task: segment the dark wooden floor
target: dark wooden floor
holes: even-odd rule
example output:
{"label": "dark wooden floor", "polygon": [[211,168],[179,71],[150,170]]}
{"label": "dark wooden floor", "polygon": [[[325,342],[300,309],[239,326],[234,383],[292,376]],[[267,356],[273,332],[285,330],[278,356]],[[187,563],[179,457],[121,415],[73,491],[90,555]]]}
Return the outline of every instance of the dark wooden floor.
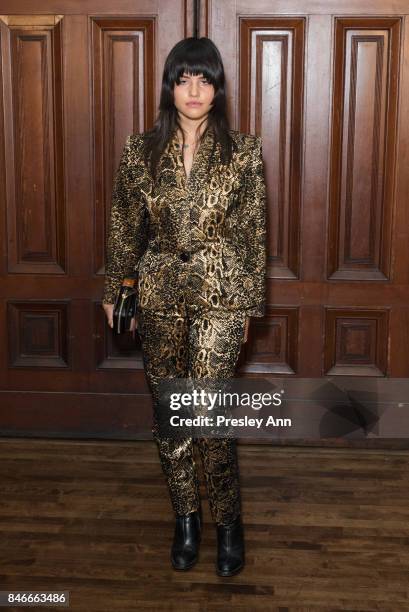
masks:
{"label": "dark wooden floor", "polygon": [[91,612],[147,610],[218,611],[301,611],[370,610],[398,612],[409,609],[409,451],[395,451],[275,447],[250,445],[239,447],[247,555],[246,569],[240,574],[229,579],[217,577],[214,570],[215,534],[202,481],[203,510],[205,523],[199,563],[189,572],[175,572],[170,568],[169,551],[173,534],[173,517],[154,442],[115,442],[0,439],[1,496],[0,515],[0,590],[70,590],[70,610]]}

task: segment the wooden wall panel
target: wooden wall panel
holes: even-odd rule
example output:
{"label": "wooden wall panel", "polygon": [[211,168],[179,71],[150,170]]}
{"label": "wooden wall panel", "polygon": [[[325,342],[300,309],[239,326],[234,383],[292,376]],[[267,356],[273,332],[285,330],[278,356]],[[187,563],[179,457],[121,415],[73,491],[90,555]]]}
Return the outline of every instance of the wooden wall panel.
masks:
{"label": "wooden wall panel", "polygon": [[[91,19],[92,39],[92,73],[94,154],[93,159],[95,231],[95,273],[103,276],[107,233],[109,222],[112,188],[115,175],[126,138],[129,134],[144,132],[153,122],[153,105],[155,81],[154,61],[155,53],[155,18],[115,19],[99,17]],[[96,330],[95,365],[97,369],[143,369],[141,350],[139,342],[136,347],[132,337],[115,337],[106,324],[101,302],[97,302],[94,309]]]}
{"label": "wooden wall panel", "polygon": [[26,367],[39,369],[50,368],[66,368],[70,366],[69,342],[69,302],[65,302],[11,301],[8,304],[8,341],[9,367],[16,368]]}
{"label": "wooden wall panel", "polygon": [[301,176],[304,73],[303,69],[305,20],[279,18],[255,19],[240,17],[240,74],[239,95],[240,131],[262,135],[267,187],[269,195],[268,274],[269,278],[284,278],[293,279],[299,277],[300,243]]}
{"label": "wooden wall panel", "polygon": [[[203,30],[216,41],[225,59],[231,94],[229,101],[238,130],[262,135],[267,184],[269,265],[267,283],[267,305],[272,308],[296,309],[298,320],[297,359],[295,369],[284,369],[281,373],[304,377],[342,375],[387,377],[409,372],[409,349],[406,332],[397,335],[397,320],[404,326],[407,319],[409,288],[402,280],[408,259],[408,226],[396,226],[396,219],[405,217],[407,205],[402,189],[404,170],[398,166],[398,152],[408,141],[408,125],[402,116],[399,124],[399,107],[408,72],[401,67],[401,55],[407,34],[401,25],[409,4],[385,2],[372,4],[343,2],[293,2],[291,11],[285,10],[283,2],[270,6],[267,0],[227,2],[208,0],[202,12]],[[276,336],[269,333],[267,315],[264,321],[251,321],[251,345],[259,344],[258,337],[267,338],[262,358],[246,347],[246,371],[276,372]],[[328,329],[327,308],[359,320],[348,326],[340,314],[334,329]],[[235,23],[234,36],[225,37],[225,23]],[[380,322],[373,323],[371,312],[384,312]],[[368,321],[362,322],[362,313],[368,313]],[[368,354],[361,347],[364,338]]]}
{"label": "wooden wall panel", "polygon": [[[408,0],[276,0],[202,0],[200,35],[208,35],[220,49],[226,70],[229,117],[233,128],[262,136],[268,191],[268,273],[266,318],[251,320],[249,343],[244,346],[239,373],[245,376],[319,377],[324,376],[409,376],[409,248],[407,192],[409,57]],[[0,352],[1,420],[10,430],[94,433],[132,436],[149,417],[150,395],[145,378],[138,340],[116,338],[106,324],[100,302],[103,281],[105,240],[113,177],[126,135],[150,127],[156,114],[163,62],[172,45],[192,31],[193,0],[119,0],[115,4],[106,0],[38,0],[35,16],[28,0],[2,0],[2,12],[19,14],[1,16],[0,111],[0,144],[1,252],[0,315],[8,350]],[[51,408],[46,404],[49,392],[61,394]]]}
{"label": "wooden wall panel", "polygon": [[334,91],[333,95],[328,260],[328,274],[331,279],[352,279],[385,280],[390,278],[391,262],[392,221],[394,208],[394,183],[396,160],[397,118],[397,77],[399,70],[400,19],[382,19],[355,18],[351,19],[335,19]]}
{"label": "wooden wall panel", "polygon": [[[160,75],[165,57],[176,42],[192,32],[193,0],[164,0],[110,3],[91,0],[81,3],[42,0],[34,7],[24,2],[5,0],[1,5],[0,28],[0,243],[0,318],[6,341],[5,351],[0,351],[0,426],[11,421],[16,432],[21,426],[27,431],[83,431],[93,436],[95,429],[110,436],[116,421],[120,430],[135,426],[129,412],[146,421],[151,398],[144,373],[138,337],[117,338],[108,326],[101,305],[104,269],[105,242],[114,176],[127,135],[150,128],[156,115],[161,83]],[[58,392],[67,399],[53,402],[54,415],[52,419],[43,404],[45,395]],[[28,403],[38,409],[27,412]],[[91,393],[94,401],[86,405]],[[126,402],[126,414],[121,410]]]}
{"label": "wooden wall panel", "polygon": [[388,367],[388,344],[389,310],[384,309],[370,310],[363,310],[327,308],[325,314],[326,321],[325,330],[324,374],[329,375],[358,376],[386,376]]}
{"label": "wooden wall panel", "polygon": [[94,176],[96,242],[95,247],[95,272],[103,274],[106,229],[108,227],[113,180],[126,138],[129,134],[142,132],[153,123],[153,105],[155,81],[155,22],[154,18],[140,19],[114,19],[106,18],[92,18],[92,88],[93,92]]}
{"label": "wooden wall panel", "polygon": [[298,338],[298,327],[299,313],[298,308],[268,306],[265,319],[257,319],[253,321],[251,336],[244,346],[238,367],[240,374],[252,373],[265,374],[295,374],[297,370]]}
{"label": "wooden wall panel", "polygon": [[2,17],[1,29],[2,39],[2,91],[5,120],[5,166],[8,233],[8,272],[60,274],[65,272],[66,252],[66,226],[64,197],[62,107],[62,57],[61,22],[56,15],[39,17],[33,16]]}

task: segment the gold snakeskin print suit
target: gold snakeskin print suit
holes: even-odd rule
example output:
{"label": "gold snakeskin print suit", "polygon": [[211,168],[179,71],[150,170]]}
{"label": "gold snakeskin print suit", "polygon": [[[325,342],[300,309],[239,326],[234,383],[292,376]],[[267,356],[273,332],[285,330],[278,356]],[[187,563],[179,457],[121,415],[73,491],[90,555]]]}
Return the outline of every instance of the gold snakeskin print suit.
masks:
{"label": "gold snakeskin print suit", "polygon": [[[261,138],[229,130],[237,147],[229,165],[221,164],[219,144],[214,142],[213,133],[209,129],[197,150],[188,179],[185,172],[181,149],[174,133],[159,163],[157,179],[154,184],[142,156],[143,134],[128,136],[114,183],[107,251],[107,260],[103,302],[112,304],[124,277],[131,272],[138,271],[138,329],[141,340],[146,375],[153,395],[154,413],[152,432],[158,445],[160,460],[166,476],[173,508],[177,515],[195,511],[200,503],[192,439],[160,438],[156,424],[157,384],[162,378],[183,377],[225,379],[233,376],[241,346],[246,316],[262,317],[265,311],[266,209]],[[239,475],[235,440],[228,438],[197,439],[204,470],[211,512],[216,523],[228,524],[240,513]]]}

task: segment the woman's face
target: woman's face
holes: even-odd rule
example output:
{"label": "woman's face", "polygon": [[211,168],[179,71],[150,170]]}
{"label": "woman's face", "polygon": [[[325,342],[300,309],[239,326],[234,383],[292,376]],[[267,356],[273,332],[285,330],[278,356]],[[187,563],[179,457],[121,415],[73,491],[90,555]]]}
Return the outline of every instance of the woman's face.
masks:
{"label": "woman's face", "polygon": [[210,111],[215,93],[214,86],[206,80],[202,74],[194,76],[184,73],[180,80],[180,84],[175,83],[174,88],[174,102],[176,107],[180,114],[189,119],[202,119]]}

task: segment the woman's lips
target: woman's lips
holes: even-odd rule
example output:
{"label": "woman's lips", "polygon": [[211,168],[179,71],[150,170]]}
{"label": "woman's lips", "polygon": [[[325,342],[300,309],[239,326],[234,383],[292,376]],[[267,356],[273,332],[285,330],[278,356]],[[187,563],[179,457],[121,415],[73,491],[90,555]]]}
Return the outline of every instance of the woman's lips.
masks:
{"label": "woman's lips", "polygon": [[186,104],[188,105],[186,106],[192,106],[194,107],[203,105],[201,104],[203,103],[195,102],[190,102]]}

